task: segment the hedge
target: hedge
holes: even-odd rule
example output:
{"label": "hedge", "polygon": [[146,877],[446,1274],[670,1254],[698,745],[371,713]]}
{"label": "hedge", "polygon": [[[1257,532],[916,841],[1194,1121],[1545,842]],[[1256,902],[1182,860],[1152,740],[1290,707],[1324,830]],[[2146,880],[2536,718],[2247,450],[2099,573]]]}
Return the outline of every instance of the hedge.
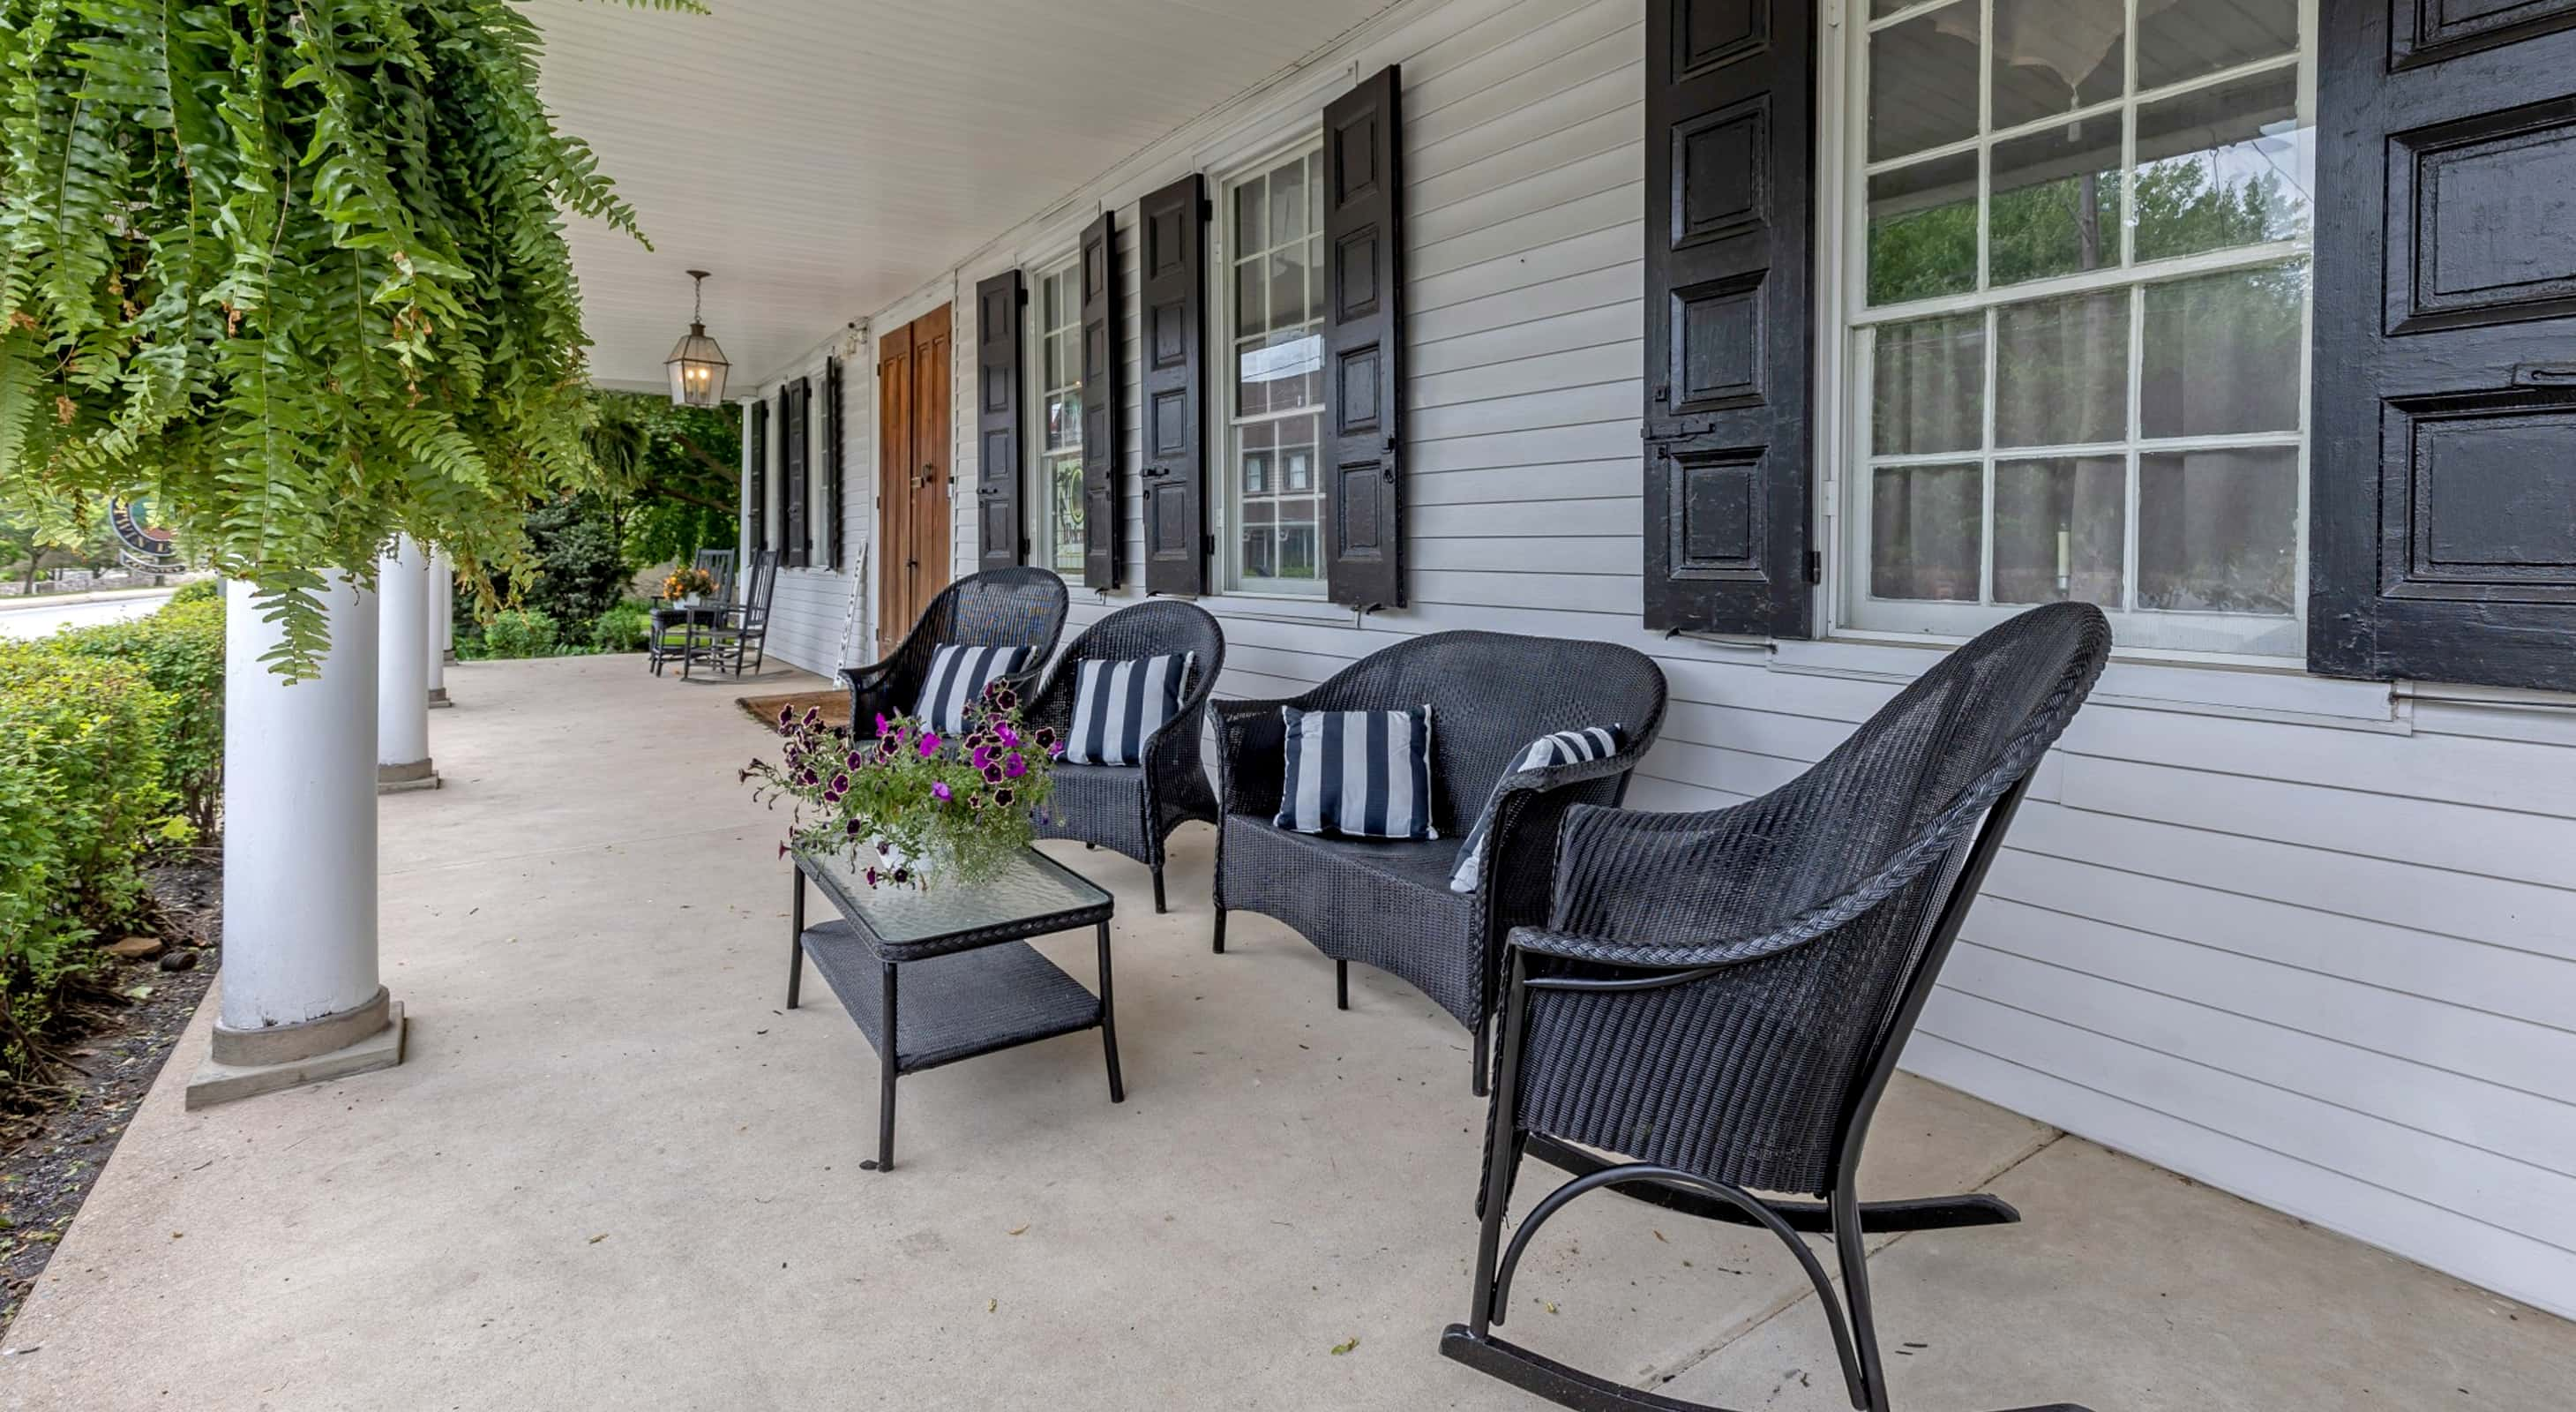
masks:
{"label": "hedge", "polygon": [[211,839],[218,829],[222,789],[224,670],[224,606],[218,593],[183,593],[148,617],[59,632],[47,642],[79,656],[119,659],[139,668],[152,686],[169,698],[159,742],[165,782],[174,799],[178,815],[202,838]]}

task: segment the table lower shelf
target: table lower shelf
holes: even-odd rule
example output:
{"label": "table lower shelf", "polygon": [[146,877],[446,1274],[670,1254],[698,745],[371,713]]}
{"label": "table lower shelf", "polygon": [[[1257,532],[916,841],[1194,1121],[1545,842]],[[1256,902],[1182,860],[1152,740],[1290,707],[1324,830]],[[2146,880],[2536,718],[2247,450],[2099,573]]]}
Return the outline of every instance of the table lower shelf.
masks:
{"label": "table lower shelf", "polygon": [[974,1056],[1099,1026],[1103,1009],[1097,997],[1025,941],[1014,941],[898,964],[896,984],[897,1033],[890,1047],[884,1029],[882,964],[849,923],[837,919],[805,930],[801,939],[803,949],[877,1053],[900,1073],[910,1073]]}

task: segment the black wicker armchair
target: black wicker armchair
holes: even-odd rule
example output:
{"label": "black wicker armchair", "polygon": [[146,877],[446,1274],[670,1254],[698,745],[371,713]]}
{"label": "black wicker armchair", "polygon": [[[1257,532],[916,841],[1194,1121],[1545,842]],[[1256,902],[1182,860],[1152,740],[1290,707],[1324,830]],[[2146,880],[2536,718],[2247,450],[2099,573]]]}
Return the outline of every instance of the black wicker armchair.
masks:
{"label": "black wicker armchair", "polygon": [[[1504,1319],[1514,1270],[1534,1234],[1571,1199],[1604,1186],[1677,1212],[1767,1229],[1790,1246],[1820,1297],[1855,1408],[1887,1412],[1890,1397],[1875,1334],[1865,1260],[1865,1234],[2012,1223],[2019,1213],[1990,1195],[1863,1203],[1854,1187],[1869,1120],[2039,760],[2083,702],[2107,659],[2111,634],[2093,606],[2060,603],[2025,613],[1952,652],[1813,768],[1767,796],[1723,811],[1685,815],[1577,808],[1564,821],[1549,921],[1510,933],[1501,1045],[1479,1205],[1483,1222],[1468,1325],[1451,1325],[1442,1343],[1447,1355],[1568,1407],[1689,1412],[1694,1406],[1598,1378],[1491,1336]],[[1575,1174],[1532,1208],[1504,1247],[1505,1212],[1524,1155]],[[1839,1292],[1800,1233],[1830,1234],[1842,1278]],[[1812,1193],[1820,1202],[1755,1196],[1754,1191]]]}
{"label": "black wicker armchair", "polygon": [[1027,719],[1033,727],[1052,727],[1061,737],[1070,731],[1082,662],[1126,660],[1187,652],[1195,655],[1176,716],[1145,740],[1142,765],[1126,766],[1057,763],[1053,773],[1054,793],[1038,828],[1039,836],[1076,839],[1132,857],[1152,870],[1156,913],[1165,912],[1165,840],[1185,820],[1217,821],[1216,799],[1200,757],[1205,704],[1223,667],[1225,640],[1216,619],[1197,606],[1176,600],[1150,600],[1111,613],[1078,636],[1028,708]]}
{"label": "black wicker armchair", "polygon": [[1062,579],[1044,568],[1016,567],[980,572],[952,582],[931,601],[892,656],[870,666],[843,669],[840,675],[851,696],[851,733],[858,738],[873,738],[875,716],[906,714],[915,708],[937,646],[948,643],[982,646],[1026,645],[1034,649],[1025,669],[1004,679],[1025,696],[1033,691],[1057,645],[1066,615],[1069,595]]}
{"label": "black wicker armchair", "polygon": [[[1445,632],[1409,638],[1352,665],[1302,696],[1286,701],[1216,701],[1222,810],[1214,893],[1214,949],[1223,952],[1227,909],[1252,910],[1284,921],[1336,962],[1337,1000],[1347,1009],[1347,967],[1354,960],[1389,971],[1420,989],[1476,1035],[1471,1074],[1481,1094],[1502,938],[1511,927],[1545,920],[1558,827],[1572,804],[1617,805],[1631,771],[1655,740],[1667,701],[1663,672],[1643,654],[1619,645],[1475,632]],[[1307,835],[1274,824],[1282,795],[1283,705],[1309,711],[1400,709],[1431,705],[1433,817],[1440,839],[1395,841]],[[1606,758],[1504,775],[1528,745],[1552,732],[1616,725],[1625,731],[1625,750]],[[1461,842],[1500,781],[1507,785],[1486,842],[1478,885],[1471,894],[1450,890]]]}

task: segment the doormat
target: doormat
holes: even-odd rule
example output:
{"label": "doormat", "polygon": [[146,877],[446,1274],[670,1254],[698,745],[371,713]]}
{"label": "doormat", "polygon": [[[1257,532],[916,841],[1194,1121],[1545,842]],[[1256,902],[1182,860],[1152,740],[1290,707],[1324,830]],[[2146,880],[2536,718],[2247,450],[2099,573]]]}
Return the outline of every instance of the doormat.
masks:
{"label": "doormat", "polygon": [[847,726],[849,716],[849,697],[846,691],[819,691],[737,698],[737,704],[751,717],[774,732],[778,730],[780,712],[785,709],[800,719],[809,708],[819,709],[823,723],[828,726]]}

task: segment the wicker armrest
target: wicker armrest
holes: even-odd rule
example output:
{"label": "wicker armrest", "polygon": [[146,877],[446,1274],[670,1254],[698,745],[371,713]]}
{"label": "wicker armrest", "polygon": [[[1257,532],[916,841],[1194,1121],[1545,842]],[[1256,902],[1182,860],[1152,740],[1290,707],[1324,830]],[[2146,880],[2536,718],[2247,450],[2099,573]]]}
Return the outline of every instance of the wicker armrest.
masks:
{"label": "wicker armrest", "polygon": [[1281,708],[1300,705],[1303,698],[1284,700],[1210,700],[1207,706],[1216,727],[1220,796],[1224,812],[1268,816],[1277,813],[1283,786],[1285,732]]}
{"label": "wicker armrest", "polygon": [[1622,752],[1592,760],[1560,763],[1517,771],[1505,776],[1497,785],[1500,792],[1546,792],[1596,780],[1616,777],[1632,771],[1641,762],[1648,742],[1633,743]]}

